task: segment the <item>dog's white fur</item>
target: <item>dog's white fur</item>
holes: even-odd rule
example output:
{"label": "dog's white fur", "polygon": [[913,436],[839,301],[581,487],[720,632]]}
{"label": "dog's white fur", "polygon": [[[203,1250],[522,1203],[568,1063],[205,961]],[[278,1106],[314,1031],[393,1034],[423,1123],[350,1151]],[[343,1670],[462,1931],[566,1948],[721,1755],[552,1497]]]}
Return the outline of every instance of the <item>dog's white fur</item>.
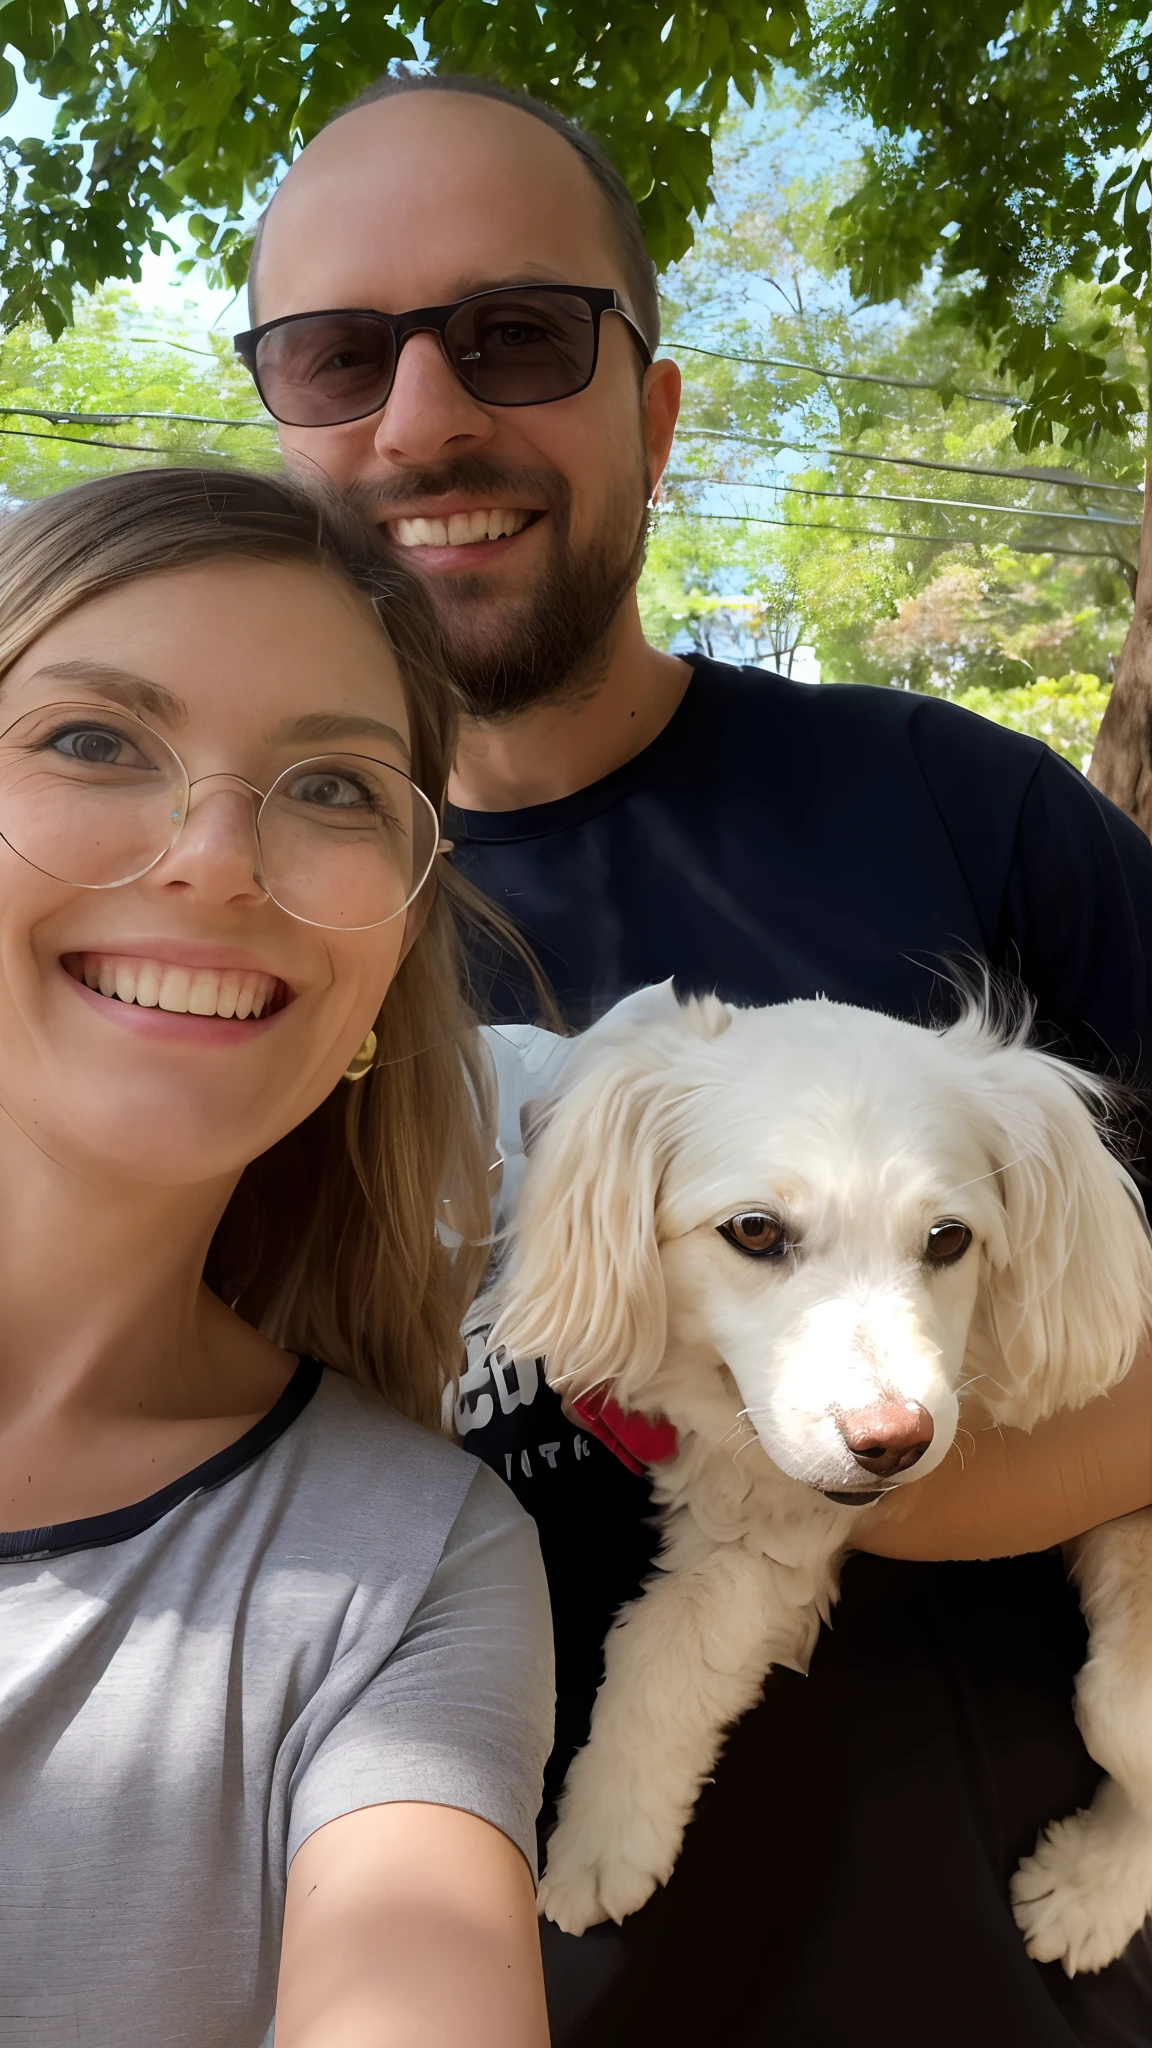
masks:
{"label": "dog's white fur", "polygon": [[[1028,1428],[1058,1407],[1081,1406],[1128,1370],[1152,1304],[1152,1250],[1134,1184],[1097,1135],[1107,1091],[972,1011],[940,1032],[823,1000],[742,1011],[712,998],[679,1003],[668,984],[627,999],[572,1047],[554,1093],[540,1106],[492,1337],[520,1355],[546,1355],[550,1382],[572,1396],[606,1384],[623,1408],[669,1417],[679,1431],[679,1454],[652,1474],[665,1528],[660,1570],[612,1628],[589,1742],[571,1765],[541,1892],[541,1909],[569,1932],[634,1912],[671,1873],[698,1794],[721,1749],[724,1729],[754,1703],[772,1664],[804,1668],[837,1595],[838,1567],[868,1507],[836,1505],[822,1493],[869,1486],[837,1429],[837,1417],[887,1398],[920,1403],[935,1424],[931,1449],[894,1484],[914,1483],[950,1454],[962,1396],[984,1421]],[[1051,1827],[1015,1878],[1015,1912],[1033,1956],[1098,1970],[1121,1950],[1152,1904],[1152,1516],[1141,1514],[1082,1538],[1074,1563],[1092,1638],[1076,1706],[1087,1747],[1110,1773],[1091,1809]],[[784,1217],[797,1248],[782,1259],[749,1259],[719,1235],[718,1225],[752,1207]],[[928,1227],[944,1217],[968,1224],[974,1242],[954,1266],[933,1269],[924,1258]]]}

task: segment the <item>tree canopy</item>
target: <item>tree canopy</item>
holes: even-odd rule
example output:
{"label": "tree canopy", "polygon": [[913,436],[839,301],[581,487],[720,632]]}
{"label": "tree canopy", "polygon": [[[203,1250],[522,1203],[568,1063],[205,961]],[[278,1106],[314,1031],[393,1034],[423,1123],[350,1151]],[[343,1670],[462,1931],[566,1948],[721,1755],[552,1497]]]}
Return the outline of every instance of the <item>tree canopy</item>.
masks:
{"label": "tree canopy", "polygon": [[[1147,406],[1133,373],[1132,344],[1152,348],[1149,225],[1152,131],[1147,0],[974,0],[958,11],[950,0],[686,0],[665,12],[643,0],[621,0],[608,21],[592,0],[401,0],[390,12],[371,0],[31,0],[8,0],[1,10],[9,53],[60,110],[55,139],[0,142],[3,218],[0,277],[9,325],[37,310],[52,333],[68,322],[74,290],[137,275],[140,252],[177,213],[188,217],[197,249],[234,283],[244,271],[252,213],[292,154],[338,107],[397,59],[480,72],[540,93],[601,135],[637,197],[658,266],[684,255],[709,198],[713,138],[735,91],[748,99],[782,62],[868,118],[875,131],[858,188],[844,199],[831,227],[858,294],[877,303],[903,296],[932,271],[946,287],[950,316],[995,348],[1028,401],[1014,424],[1021,448],[1057,434],[1071,445],[1089,445],[1102,430],[1126,431]],[[12,61],[0,59],[0,93],[10,105],[18,81]],[[1077,318],[1069,320],[1066,292],[1082,286]]]}
{"label": "tree canopy", "polygon": [[[866,152],[866,173],[831,224],[856,290],[875,302],[904,297],[932,269],[946,287],[941,313],[998,349],[1005,370],[1028,396],[1014,430],[1022,449],[1059,433],[1067,446],[1090,447],[1102,432],[1147,431],[1147,386],[1152,337],[1150,214],[1152,199],[1152,99],[1148,0],[969,0],[959,9],[946,0],[881,0],[874,7],[834,0],[823,24],[815,70],[821,90],[841,96],[873,122],[878,135]],[[1133,373],[1133,339],[1140,345],[1143,390]],[[1075,317],[1069,318],[1068,292],[1081,286]]]}
{"label": "tree canopy", "polygon": [[[141,248],[160,244],[161,220],[186,215],[198,248],[231,283],[243,281],[254,204],[266,199],[282,167],[336,110],[397,60],[421,60],[446,69],[487,73],[543,96],[600,134],[640,203],[648,243],[659,266],[682,254],[708,201],[712,135],[734,86],[751,98],[758,78],[800,46],[805,0],[679,0],[665,12],[644,0],[619,0],[610,21],[592,0],[444,0],[427,10],[421,0],[403,0],[390,12],[371,0],[154,0],[8,0],[0,11],[9,49],[46,96],[59,102],[58,135],[51,141],[8,139],[0,145],[3,215],[0,275],[10,324],[36,311],[53,333],[69,321],[74,292],[114,278],[137,277]],[[10,106],[18,84],[13,64],[0,58],[0,106]]]}
{"label": "tree canopy", "polygon": [[[1137,555],[1134,487],[1140,453],[1149,454],[1148,382],[1152,355],[1152,103],[1148,0],[858,0],[692,0],[664,9],[622,0],[610,17],[585,0],[401,0],[387,12],[374,0],[6,0],[0,98],[11,103],[19,67],[60,110],[52,140],[0,138],[0,283],[9,328],[37,316],[52,338],[67,329],[76,293],[139,275],[140,254],[180,215],[217,280],[241,281],[254,218],[287,161],[338,107],[396,60],[486,74],[539,93],[601,136],[637,198],[652,252],[661,269],[687,256],[712,196],[713,150],[736,94],[748,102],[785,67],[809,98],[859,118],[864,138],[846,185],[813,196],[810,229],[823,243],[825,273],[844,276],[853,309],[882,309],[876,325],[838,331],[835,306],[800,322],[777,350],[761,313],[726,328],[720,356],[788,355],[811,367],[779,392],[780,366],[702,360],[693,433],[728,482],[741,479],[740,442],[810,438],[812,459],[760,515],[748,500],[739,548],[747,563],[756,519],[817,527],[822,509],[836,550],[851,518],[909,540],[904,588],[889,573],[880,625],[905,618],[906,658],[924,673],[925,592],[951,549],[983,548],[981,575],[952,577],[950,605],[1001,620],[984,649],[1020,639],[1004,591],[1028,584],[1023,536],[1048,547],[1045,592],[1062,617],[1109,612],[1109,559],[1135,587],[1136,611],[1093,773],[1152,831],[1152,491]],[[689,454],[669,488],[683,511],[704,517],[705,460]],[[760,578],[759,630],[786,638],[800,615]],[[1027,476],[1020,459],[1093,476],[1092,492]],[[1097,579],[1098,603],[1054,600],[1056,575]],[[812,593],[820,584],[810,553],[792,575],[778,549],[774,575]],[[1061,535],[1081,554],[1092,517],[1100,570],[1066,566]],[[917,461],[937,526],[905,508]],[[690,327],[672,322],[681,345],[703,347],[697,304]],[[962,471],[975,460],[984,481],[967,506]],[[824,579],[824,616],[835,615],[834,580]],[[896,304],[910,317],[896,330],[884,320]],[[904,392],[903,414],[877,398]],[[1084,676],[1082,644],[1066,675]],[[966,390],[994,398],[981,413]],[[1010,533],[1007,511],[1028,510]]]}

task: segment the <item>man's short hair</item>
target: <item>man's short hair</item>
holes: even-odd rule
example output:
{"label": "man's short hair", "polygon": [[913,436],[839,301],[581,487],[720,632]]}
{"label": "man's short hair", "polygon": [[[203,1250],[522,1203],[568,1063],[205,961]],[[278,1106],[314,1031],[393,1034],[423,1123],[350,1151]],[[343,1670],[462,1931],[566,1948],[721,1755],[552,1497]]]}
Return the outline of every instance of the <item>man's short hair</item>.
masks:
{"label": "man's short hair", "polygon": [[[655,267],[647,253],[637,207],[625,183],[600,143],[593,137],[546,102],[526,92],[508,89],[485,77],[458,73],[420,73],[402,66],[379,78],[329,119],[328,127],[368,104],[418,92],[451,92],[486,98],[522,111],[560,135],[579,157],[605,201],[623,273],[629,307],[653,355],[660,342],[660,313]],[[268,212],[266,208],[258,225],[251,256],[248,281],[250,319],[256,320],[254,286],[264,226]]]}

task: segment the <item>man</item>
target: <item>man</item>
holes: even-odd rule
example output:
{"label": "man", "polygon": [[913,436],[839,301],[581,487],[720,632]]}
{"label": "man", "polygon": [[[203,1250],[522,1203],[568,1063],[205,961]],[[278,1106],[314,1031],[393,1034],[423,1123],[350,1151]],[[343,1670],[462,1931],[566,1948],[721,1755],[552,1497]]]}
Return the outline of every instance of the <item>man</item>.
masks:
{"label": "man", "polygon": [[[448,825],[461,866],[516,917],[577,1025],[633,986],[667,977],[744,1002],[825,993],[923,1019],[947,1013],[949,960],[983,958],[1031,986],[1048,1039],[1093,1062],[1137,1073],[1152,1024],[1152,976],[1141,937],[1152,921],[1152,847],[1047,751],[941,705],[878,690],[808,690],[756,672],[669,658],[643,642],[635,598],[647,512],[671,446],[680,385],[674,364],[655,360],[657,303],[633,205],[596,147],[541,105],[465,80],[386,80],[303,151],[266,215],[251,281],[253,334],[243,343],[289,458],[355,497],[385,554],[414,568],[436,604],[467,711]],[[1056,1554],[981,1566],[855,1560],[807,1681],[780,1673],[733,1737],[667,1889],[630,1922],[574,1940],[543,1930],[557,2044],[885,2042],[1119,2048],[1152,2036],[1152,1959],[1142,1939],[1103,1977],[1073,1980],[1028,1961],[1006,1905],[1006,1879],[1043,1824],[1090,1799],[1099,1775],[1077,1738],[1068,1703],[1084,1635]],[[645,1480],[565,1418],[532,1364],[486,1361],[479,1343],[461,1387],[459,1429],[537,1515],[553,1590],[560,1694],[553,1792],[587,1723],[605,1627],[651,1561]],[[970,1479],[934,1475],[904,1524],[862,1539],[910,1558],[1035,1549],[1149,1499],[1146,1364],[1111,1411],[1014,1447],[1008,1471],[1034,1505],[1017,1527],[996,1494],[997,1449],[982,1441]],[[1059,1507],[1069,1448],[1099,1450],[1106,1478],[1096,1494]]]}

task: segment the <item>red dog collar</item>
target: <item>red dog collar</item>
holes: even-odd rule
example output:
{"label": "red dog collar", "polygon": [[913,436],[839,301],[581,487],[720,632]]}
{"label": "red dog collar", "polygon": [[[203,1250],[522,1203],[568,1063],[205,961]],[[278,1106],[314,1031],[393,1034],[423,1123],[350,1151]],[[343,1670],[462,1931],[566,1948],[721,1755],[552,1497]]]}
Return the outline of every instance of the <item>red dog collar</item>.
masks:
{"label": "red dog collar", "polygon": [[641,1476],[647,1466],[668,1462],[678,1453],[678,1431],[666,1418],[651,1419],[638,1413],[625,1411],[603,1390],[595,1389],[571,1402],[571,1408],[588,1432],[604,1444],[633,1473]]}

